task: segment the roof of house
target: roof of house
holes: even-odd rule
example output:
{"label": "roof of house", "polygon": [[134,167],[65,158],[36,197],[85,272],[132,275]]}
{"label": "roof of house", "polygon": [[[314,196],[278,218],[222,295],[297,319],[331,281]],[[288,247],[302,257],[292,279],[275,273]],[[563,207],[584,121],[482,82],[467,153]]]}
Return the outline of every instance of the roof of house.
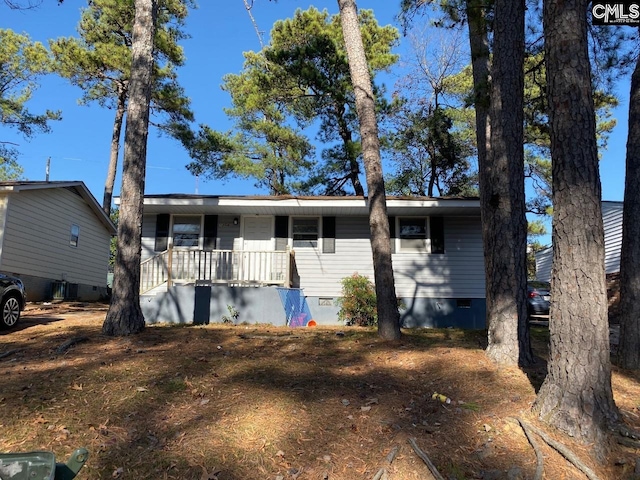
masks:
{"label": "roof of house", "polygon": [[43,189],[54,189],[61,188],[74,189],[85,201],[99,220],[107,229],[111,235],[115,235],[117,230],[114,224],[108,215],[103,210],[100,205],[82,181],[2,181],[0,184],[0,194],[7,193],[5,194],[17,193],[24,191]]}
{"label": "roof of house", "polygon": [[[144,213],[164,213],[185,214],[208,213],[237,215],[242,214],[283,215],[295,215],[357,216],[368,215],[369,209],[368,198],[360,196],[254,196],[227,196],[184,194],[163,194],[159,195],[144,195]],[[449,197],[386,197],[388,215],[416,215],[418,209],[428,209],[427,215],[480,215],[480,204],[478,198]],[[115,203],[119,204],[121,198],[115,197]]]}

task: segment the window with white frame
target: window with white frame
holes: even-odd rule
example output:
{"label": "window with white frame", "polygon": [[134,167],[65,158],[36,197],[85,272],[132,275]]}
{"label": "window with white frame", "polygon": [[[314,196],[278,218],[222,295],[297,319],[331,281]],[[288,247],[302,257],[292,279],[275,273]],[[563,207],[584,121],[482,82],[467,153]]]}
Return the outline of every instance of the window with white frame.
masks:
{"label": "window with white frame", "polygon": [[77,224],[73,224],[71,225],[70,238],[70,246],[72,247],[76,247],[78,246],[79,238],[80,228]]}
{"label": "window with white frame", "polygon": [[293,242],[293,248],[315,248],[318,244],[319,232],[318,223],[319,225],[318,217],[302,217],[298,218],[293,218],[292,224]]}
{"label": "window with white frame", "polygon": [[173,221],[172,238],[174,247],[199,247],[201,229],[201,216],[174,216]]}
{"label": "window with white frame", "polygon": [[400,250],[424,251],[427,247],[428,231],[428,217],[406,217],[398,219],[400,246]]}

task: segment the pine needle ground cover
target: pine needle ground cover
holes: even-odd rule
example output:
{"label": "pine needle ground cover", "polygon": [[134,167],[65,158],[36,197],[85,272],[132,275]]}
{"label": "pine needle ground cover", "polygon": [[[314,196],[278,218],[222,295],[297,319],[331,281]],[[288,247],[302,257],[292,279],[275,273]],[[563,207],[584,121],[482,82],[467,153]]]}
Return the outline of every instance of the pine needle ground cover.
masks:
{"label": "pine needle ground cover", "polygon": [[[61,305],[45,310],[30,305],[18,329],[0,332],[0,452],[53,451],[58,461],[65,461],[76,447],[85,446],[91,454],[77,479],[286,480],[322,479],[349,480],[383,478],[403,480],[432,478],[429,470],[410,442],[426,454],[444,478],[467,479],[533,478],[537,458],[516,417],[544,429],[528,412],[544,375],[548,335],[544,327],[535,330],[533,335],[539,366],[527,371],[499,369],[486,359],[483,351],[485,333],[454,330],[407,330],[401,343],[380,342],[374,329],[361,327],[293,329],[259,325],[148,326],[142,334],[117,339],[101,335],[106,305]],[[633,478],[637,454],[636,448],[614,444],[607,465],[594,464],[587,448],[546,429],[547,433],[565,444],[603,479]],[[615,370],[613,379],[616,401],[629,427],[640,431],[640,384],[636,375]],[[586,477],[556,451],[543,443],[545,478],[582,479]]]}

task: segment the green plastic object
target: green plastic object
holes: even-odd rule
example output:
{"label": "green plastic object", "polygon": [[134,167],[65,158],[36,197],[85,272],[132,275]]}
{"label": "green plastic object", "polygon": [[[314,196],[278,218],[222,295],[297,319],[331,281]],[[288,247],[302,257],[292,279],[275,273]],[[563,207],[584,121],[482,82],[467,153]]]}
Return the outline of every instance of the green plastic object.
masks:
{"label": "green plastic object", "polygon": [[88,451],[84,448],[76,449],[66,463],[56,463],[54,454],[51,452],[40,451],[20,453],[0,453],[0,480],[69,480],[75,478],[79,471],[86,462],[88,457]]}

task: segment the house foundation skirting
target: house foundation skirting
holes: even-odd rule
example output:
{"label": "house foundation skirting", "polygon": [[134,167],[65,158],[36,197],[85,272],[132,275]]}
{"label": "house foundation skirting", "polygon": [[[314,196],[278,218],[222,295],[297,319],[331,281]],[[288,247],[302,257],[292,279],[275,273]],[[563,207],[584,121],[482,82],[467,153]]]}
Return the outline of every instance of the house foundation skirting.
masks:
{"label": "house foundation skirting", "polygon": [[[289,320],[277,288],[271,287],[195,286],[171,286],[167,291],[153,295],[141,295],[141,306],[147,323],[205,324],[225,322],[255,324],[270,324],[276,326],[286,326]],[[486,305],[484,298],[460,299],[413,298],[403,300],[405,307],[401,312],[402,326],[406,328],[447,328],[484,329]],[[317,325],[342,325],[338,320],[339,306],[335,297],[306,297],[311,316]]]}
{"label": "house foundation skirting", "polygon": [[482,298],[463,298],[459,299],[443,298],[416,298],[410,299],[404,298],[405,309],[401,311],[401,325],[405,328],[447,328],[486,329],[486,300]]}
{"label": "house foundation skirting", "polygon": [[61,301],[77,301],[88,302],[103,301],[108,299],[110,293],[106,284],[101,286],[70,282],[54,279],[21,274],[13,272],[8,272],[4,271],[5,274],[18,277],[23,281],[27,294],[27,302],[39,302],[56,300]]}

